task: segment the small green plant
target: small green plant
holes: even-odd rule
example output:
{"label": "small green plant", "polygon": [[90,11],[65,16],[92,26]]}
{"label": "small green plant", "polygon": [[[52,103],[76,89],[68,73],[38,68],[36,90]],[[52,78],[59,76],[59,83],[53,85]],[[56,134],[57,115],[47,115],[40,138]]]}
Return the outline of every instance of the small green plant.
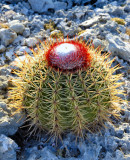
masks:
{"label": "small green plant", "polygon": [[49,20],[50,21],[44,24],[44,28],[45,30],[50,29],[50,31],[54,31],[56,28],[56,26],[54,22],[55,21]]}
{"label": "small green plant", "polygon": [[126,27],[126,34],[130,36],[130,28]]}
{"label": "small green plant", "polygon": [[119,18],[115,17],[116,18],[112,18],[112,21],[114,21],[118,23],[118,24],[125,25],[125,23],[126,23],[124,19]]}
{"label": "small green plant", "polygon": [[51,36],[50,34],[51,38],[55,38],[53,39],[57,38],[58,38],[58,39],[62,37],[63,39],[64,35],[63,32],[59,30],[54,30],[56,31],[51,32]]}
{"label": "small green plant", "polygon": [[8,28],[10,27],[8,25],[2,22],[0,22],[0,29],[3,28],[9,29]]}
{"label": "small green plant", "polygon": [[9,95],[9,105],[17,110],[16,112],[20,110],[26,111],[31,122],[30,127],[34,126],[34,132],[38,129],[41,131],[46,131],[51,134],[56,138],[61,138],[61,134],[70,131],[74,132],[78,136],[83,137],[86,130],[90,131],[97,130],[99,124],[104,126],[104,121],[111,121],[110,116],[119,117],[118,113],[121,109],[120,110],[119,104],[125,102],[116,94],[125,94],[119,88],[123,83],[117,81],[122,77],[122,73],[117,75],[113,74],[120,67],[118,66],[111,68],[111,65],[114,59],[110,61],[108,53],[102,55],[100,48],[95,49],[91,44],[87,44],[81,40],[76,39],[72,41],[68,39],[66,40],[59,40],[59,38],[56,42],[52,41],[41,43],[44,49],[44,53],[42,48],[38,47],[37,53],[32,50],[34,57],[32,57],[26,54],[26,61],[20,61],[17,65],[21,69],[13,71],[19,78],[12,79],[13,87],[10,88]]}

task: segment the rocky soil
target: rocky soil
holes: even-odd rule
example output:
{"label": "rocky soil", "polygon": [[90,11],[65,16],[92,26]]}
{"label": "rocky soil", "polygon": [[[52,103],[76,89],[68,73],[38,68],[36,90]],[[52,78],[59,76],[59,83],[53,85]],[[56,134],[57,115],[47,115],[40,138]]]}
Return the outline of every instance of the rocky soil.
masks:
{"label": "rocky soil", "polygon": [[53,141],[46,142],[47,136],[43,134],[39,141],[33,136],[29,138],[26,136],[28,128],[18,128],[24,124],[25,116],[21,113],[11,117],[14,111],[8,107],[7,102],[8,93],[7,89],[10,84],[8,80],[14,75],[11,73],[11,69],[15,60],[18,60],[14,54],[15,53],[19,58],[24,59],[24,51],[30,54],[32,53],[30,49],[32,47],[36,50],[36,44],[50,37],[67,37],[68,34],[71,39],[75,36],[79,38],[81,37],[86,41],[91,38],[95,47],[101,45],[104,49],[104,51],[108,51],[112,53],[111,59],[116,56],[113,66],[119,64],[124,67],[116,72],[119,73],[124,73],[122,80],[126,83],[121,88],[125,90],[127,95],[123,98],[130,100],[130,41],[130,0],[52,0],[0,0],[0,160],[63,160],[61,159],[74,160],[130,160],[130,125],[129,127],[130,119],[130,107],[125,104],[121,107],[125,110],[119,114],[121,115],[121,120],[116,120],[112,117],[114,125],[107,123],[108,129],[101,129],[101,133],[97,133],[93,134],[89,133],[87,139],[80,143],[75,144],[75,136],[70,133],[63,137],[63,144],[59,143],[57,148]]}

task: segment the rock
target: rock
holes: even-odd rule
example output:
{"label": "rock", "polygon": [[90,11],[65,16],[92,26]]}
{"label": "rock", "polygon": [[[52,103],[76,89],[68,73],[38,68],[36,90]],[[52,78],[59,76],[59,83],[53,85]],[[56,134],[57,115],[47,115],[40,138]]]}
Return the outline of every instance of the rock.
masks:
{"label": "rock", "polygon": [[17,55],[21,56],[22,55],[26,52],[29,54],[33,52],[26,46],[19,46],[15,49],[18,51],[15,51]]}
{"label": "rock", "polygon": [[11,49],[9,52],[8,50],[5,54],[5,58],[10,61],[14,60],[12,59],[14,54],[14,53]]}
{"label": "rock", "polygon": [[80,38],[78,39],[82,38],[86,41],[89,39],[95,39],[96,35],[97,34],[95,29],[87,29],[77,37]]}
{"label": "rock", "polygon": [[120,32],[122,32],[124,35],[126,32],[126,27],[122,25],[119,25],[119,28],[118,28]]}
{"label": "rock", "polygon": [[23,0],[5,0],[5,2],[12,3],[17,3]]}
{"label": "rock", "polygon": [[0,53],[4,52],[6,49],[4,45],[0,45]]}
{"label": "rock", "polygon": [[73,5],[73,0],[62,0],[67,3],[67,9],[71,9]]}
{"label": "rock", "polygon": [[90,27],[99,22],[100,17],[98,16],[97,16],[92,19],[87,20],[83,22],[79,25],[82,29],[85,29]]}
{"label": "rock", "polygon": [[30,28],[25,28],[24,33],[23,31],[23,36],[26,38],[30,36]]}
{"label": "rock", "polygon": [[13,7],[9,5],[3,4],[2,6],[2,10],[5,11],[7,11],[13,9]]}
{"label": "rock", "polygon": [[7,111],[7,106],[5,102],[0,102],[0,107],[5,111]]}
{"label": "rock", "polygon": [[130,5],[126,5],[124,8],[124,11],[128,13],[130,12]]}
{"label": "rock", "polygon": [[15,20],[24,21],[26,20],[26,17],[25,16],[18,13],[17,14],[13,16],[14,21]]}
{"label": "rock", "polygon": [[122,7],[112,5],[112,6],[109,12],[111,14],[115,17],[117,16],[118,17],[122,17],[124,15],[124,11]]}
{"label": "rock", "polygon": [[6,29],[2,28],[4,29],[0,29],[0,34],[1,44],[2,44],[6,46],[7,46],[13,42],[17,36],[17,34],[13,31],[10,29]]}
{"label": "rock", "polygon": [[1,134],[0,137],[0,160],[16,160],[17,159],[16,156],[16,150],[18,149],[18,145],[10,138],[6,137],[5,135]]}
{"label": "rock", "polygon": [[95,5],[100,8],[104,6],[104,4],[107,4],[107,1],[105,0],[96,0],[96,1]]}
{"label": "rock", "polygon": [[15,14],[17,13],[12,10],[7,11],[5,13],[5,17],[9,19],[13,18],[13,16],[17,15]]}
{"label": "rock", "polygon": [[121,150],[116,150],[116,160],[125,160],[123,153]]}
{"label": "rock", "polygon": [[19,46],[17,45],[23,45],[23,44],[25,40],[26,39],[22,36],[20,35],[19,34],[15,40],[14,40],[12,44],[15,45]]}
{"label": "rock", "polygon": [[120,37],[116,36],[114,36],[111,34],[107,34],[106,36],[106,40],[108,40],[109,44],[108,49],[111,53],[112,52],[113,55],[117,55],[127,61],[129,61],[130,59],[130,47],[129,43],[122,41]]}
{"label": "rock", "polygon": [[59,10],[64,9],[64,11],[67,7],[67,3],[63,2],[56,1],[55,3],[54,1],[54,8],[55,10]]}
{"label": "rock", "polygon": [[[3,134],[9,136],[7,135],[11,135],[15,134],[18,129],[19,126],[21,126],[25,118],[22,114],[20,113],[15,114],[14,116],[10,116],[14,113],[13,109],[9,108],[6,104],[7,103],[1,102],[0,103],[0,134]],[[7,86],[8,85],[4,86],[4,83],[2,87],[5,87],[7,88]],[[21,120],[19,119],[23,116],[23,118]],[[1,75],[0,77],[1,79]],[[4,77],[3,75],[2,77]],[[1,84],[1,80],[0,82]],[[1,87],[0,89],[1,91]]]}
{"label": "rock", "polygon": [[107,13],[99,13],[100,18],[99,19],[100,22],[106,22],[111,19],[110,15]]}
{"label": "rock", "polygon": [[37,0],[28,0],[28,1],[30,4],[33,10],[34,11],[40,13],[44,12],[48,12],[50,8],[51,9],[54,9],[54,5],[52,1],[53,0],[39,0],[41,1]]}
{"label": "rock", "polygon": [[31,37],[27,39],[25,39],[25,44],[29,47],[34,47],[38,42],[38,41],[35,37]]}
{"label": "rock", "polygon": [[11,29],[14,31],[18,34],[22,34],[25,28],[23,24],[21,23],[14,23],[10,26],[10,30]]}
{"label": "rock", "polygon": [[79,12],[74,13],[74,14],[77,19],[81,19],[85,14],[85,13],[81,11]]}
{"label": "rock", "polygon": [[[7,77],[5,76],[0,76],[0,90],[6,90],[8,86],[8,84]],[[1,92],[0,91],[0,93],[1,93]]]}
{"label": "rock", "polygon": [[23,7],[21,10],[21,13],[27,16],[29,11],[27,8]]}
{"label": "rock", "polygon": [[51,150],[50,151],[48,147],[46,147],[39,151],[41,152],[37,153],[37,148],[33,147],[35,148],[32,148],[32,151],[28,159],[26,160],[36,160],[39,153],[40,155],[40,156],[39,160],[58,160],[59,158],[54,154],[53,154]]}
{"label": "rock", "polygon": [[101,40],[96,38],[96,39],[93,40],[94,47],[97,48],[99,46],[103,47],[104,46]]}
{"label": "rock", "polygon": [[0,69],[0,75],[9,76],[11,71],[9,68],[3,67],[1,68]]}
{"label": "rock", "polygon": [[[56,16],[59,17],[66,17],[66,15],[64,11],[65,10],[57,10],[55,13]],[[69,12],[69,11],[68,10],[68,12]]]}

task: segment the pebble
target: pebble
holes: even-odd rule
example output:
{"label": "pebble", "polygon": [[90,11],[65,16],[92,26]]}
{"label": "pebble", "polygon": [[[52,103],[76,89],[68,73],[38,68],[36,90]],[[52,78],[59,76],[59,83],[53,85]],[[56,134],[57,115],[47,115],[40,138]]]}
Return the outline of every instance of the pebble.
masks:
{"label": "pebble", "polygon": [[34,47],[38,42],[38,41],[35,37],[32,37],[25,39],[25,42],[28,47]]}
{"label": "pebble", "polygon": [[85,29],[90,27],[99,22],[99,18],[101,17],[98,16],[96,17],[92,18],[94,19],[90,19],[86,21],[85,21],[79,25],[82,29]]}
{"label": "pebble", "polygon": [[15,32],[10,29],[6,29],[2,28],[1,30],[0,28],[0,34],[1,44],[5,46],[7,46],[13,42],[17,36],[17,34]]}
{"label": "pebble", "polygon": [[6,49],[4,45],[0,45],[0,53],[4,52]]}
{"label": "pebble", "polygon": [[26,38],[30,36],[30,28],[25,28],[23,32],[23,36]]}
{"label": "pebble", "polygon": [[129,61],[130,59],[130,46],[128,42],[126,42],[122,41],[120,37],[116,36],[111,35],[113,34],[108,34],[107,36],[106,34],[106,39],[107,39],[109,43],[108,49],[111,53],[112,52],[113,55],[117,55],[127,61]]}
{"label": "pebble", "polygon": [[52,1],[53,0],[39,0],[41,1],[33,0],[28,0],[28,2],[29,2],[31,6],[34,11],[39,13],[46,12],[50,9],[54,9],[54,5]]}
{"label": "pebble", "polygon": [[22,34],[25,28],[23,24],[21,23],[14,23],[10,25],[10,29],[11,29],[17,33],[18,34]]}
{"label": "pebble", "polygon": [[59,2],[58,1],[54,2],[54,4],[55,12],[57,10],[64,9],[64,11],[67,7],[67,3],[63,2]]}

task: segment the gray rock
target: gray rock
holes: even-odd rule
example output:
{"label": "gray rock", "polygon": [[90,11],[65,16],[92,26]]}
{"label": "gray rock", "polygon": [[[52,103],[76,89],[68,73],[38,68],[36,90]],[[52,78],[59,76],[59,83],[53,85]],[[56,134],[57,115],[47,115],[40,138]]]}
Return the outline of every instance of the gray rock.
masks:
{"label": "gray rock", "polygon": [[96,35],[97,34],[95,29],[86,29],[84,33],[80,34],[78,37],[79,39],[82,38],[86,41],[89,39],[95,39]]}
{"label": "gray rock", "polygon": [[94,4],[98,7],[101,7],[107,4],[107,0],[96,0],[98,1]]}
{"label": "gray rock", "polygon": [[39,0],[41,1],[37,0],[28,0],[28,2],[29,2],[31,6],[34,11],[40,13],[44,12],[48,12],[49,9],[54,9],[54,5],[52,1],[53,0]]}
{"label": "gray rock", "polygon": [[120,32],[122,32],[124,35],[126,32],[126,27],[122,25],[119,25],[119,28],[118,28]]}
{"label": "gray rock", "polygon": [[121,150],[116,150],[116,156],[115,160],[125,160],[123,153]]}
{"label": "gray rock", "polygon": [[[65,10],[57,10],[54,14],[58,17],[66,17],[66,15],[64,11]],[[68,10],[68,12],[69,12],[69,11]]]}
{"label": "gray rock", "polygon": [[85,13],[81,11],[82,12],[78,12],[74,14],[77,19],[81,19],[85,14]]}
{"label": "gray rock", "polygon": [[4,45],[0,45],[0,53],[4,52],[6,49]]}
{"label": "gray rock", "polygon": [[1,90],[6,90],[8,86],[8,84],[7,77],[5,76],[0,76],[0,92],[1,94]]}
{"label": "gray rock", "polygon": [[14,23],[10,26],[10,30],[11,29],[14,31],[18,34],[22,34],[25,28],[23,24],[21,23]]}
{"label": "gray rock", "polygon": [[24,21],[26,20],[26,17],[25,16],[18,13],[17,14],[13,16],[14,21],[15,20]]}
{"label": "gray rock", "polygon": [[25,38],[23,36],[19,35],[18,35],[16,39],[14,40],[12,44],[14,45],[18,45],[16,46],[21,45],[24,43]]}
{"label": "gray rock", "polygon": [[2,9],[2,10],[7,11],[8,10],[12,10],[13,8],[13,7],[9,5],[3,4]]}
{"label": "gray rock", "polygon": [[[40,154],[40,156],[39,160],[58,160],[59,159],[56,155],[55,157],[55,153],[54,155],[51,150],[48,149],[48,147],[46,147],[42,149],[39,154]],[[32,151],[28,159],[26,160],[36,160],[38,156],[37,152],[36,154],[37,150],[34,146],[34,148],[32,148]]]}
{"label": "gray rock", "polygon": [[[10,116],[14,113],[13,109],[9,108],[4,102],[0,102],[0,134],[3,134],[9,136],[7,135],[11,135],[15,134],[18,129],[19,126],[22,125],[23,122],[25,118],[24,116],[19,122],[19,120],[23,115],[20,113],[18,113],[13,116]],[[6,85],[5,87],[7,87]]]}
{"label": "gray rock", "polygon": [[81,29],[81,28],[77,26],[71,26],[73,27],[69,27],[68,31],[67,29],[65,33],[64,31],[64,36],[70,35],[69,36],[69,37],[73,37],[82,30]]}
{"label": "gray rock", "polygon": [[38,41],[35,37],[31,37],[27,39],[25,39],[25,44],[29,47],[34,47],[38,42]]}
{"label": "gray rock", "polygon": [[5,54],[5,58],[8,60],[12,61],[13,59],[14,52],[11,50],[9,52],[8,50]]}
{"label": "gray rock", "polygon": [[6,46],[7,46],[13,42],[17,36],[17,34],[13,31],[10,29],[6,29],[2,28],[4,29],[0,29],[0,34],[1,44],[2,44]]}
{"label": "gray rock", "polygon": [[17,13],[12,10],[7,11],[5,13],[5,17],[9,19],[13,18],[13,16],[17,15],[15,14]]}
{"label": "gray rock", "polygon": [[2,134],[0,136],[0,160],[16,160],[16,150],[18,149],[18,145],[11,139]]}
{"label": "gray rock", "polygon": [[126,5],[124,8],[124,11],[128,13],[130,12],[130,5]]}
{"label": "gray rock", "polygon": [[103,47],[104,46],[102,41],[101,40],[96,38],[96,39],[93,40],[94,47],[97,48],[99,46]]}
{"label": "gray rock", "polygon": [[30,36],[30,28],[25,28],[24,33],[23,31],[23,36],[26,38]]}
{"label": "gray rock", "polygon": [[0,69],[0,75],[5,75],[3,76],[7,75],[6,76],[10,75],[11,70],[9,68],[3,67],[1,68]]}
{"label": "gray rock", "polygon": [[85,29],[90,27],[99,22],[100,17],[98,16],[97,16],[92,19],[87,20],[83,22],[79,25],[82,29]]}
{"label": "gray rock", "polygon": [[57,10],[64,9],[64,11],[67,7],[67,3],[63,2],[56,1],[55,3],[54,1],[54,9]]}
{"label": "gray rock", "polygon": [[14,3],[16,3],[21,1],[23,0],[5,0],[5,2]]}
{"label": "gray rock", "polygon": [[15,49],[17,50],[15,51],[17,55],[21,56],[22,55],[26,52],[29,54],[33,52],[26,46],[19,46]]}
{"label": "gray rock", "polygon": [[130,47],[129,43],[122,41],[121,38],[120,38],[117,36],[113,36],[112,34],[108,34],[106,37],[106,39],[107,39],[109,43],[108,49],[111,53],[112,52],[113,55],[117,55],[127,61],[129,61],[130,59]]}
{"label": "gray rock", "polygon": [[116,17],[122,17],[124,15],[124,11],[122,7],[112,5],[112,7],[110,9],[109,13],[113,15],[114,17],[118,16]]}

